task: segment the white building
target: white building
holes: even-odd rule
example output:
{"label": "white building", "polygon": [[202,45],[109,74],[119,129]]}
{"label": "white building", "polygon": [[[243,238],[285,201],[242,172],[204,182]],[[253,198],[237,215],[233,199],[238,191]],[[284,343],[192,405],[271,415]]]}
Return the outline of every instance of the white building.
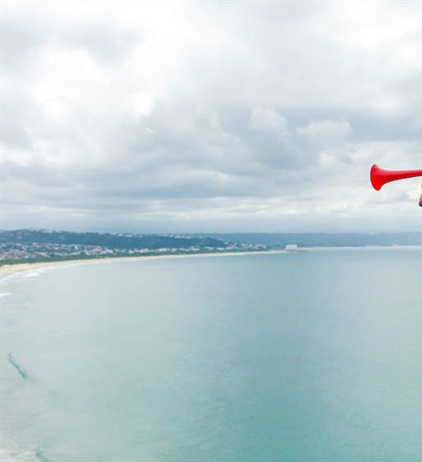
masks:
{"label": "white building", "polygon": [[297,245],[298,244],[288,244],[286,245],[285,246],[285,251],[298,251],[299,249]]}

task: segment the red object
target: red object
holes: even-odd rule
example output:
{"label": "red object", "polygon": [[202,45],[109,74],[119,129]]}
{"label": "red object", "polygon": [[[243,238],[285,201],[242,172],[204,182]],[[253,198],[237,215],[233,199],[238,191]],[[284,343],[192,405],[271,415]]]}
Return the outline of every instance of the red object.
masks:
{"label": "red object", "polygon": [[380,190],[384,184],[389,182],[413,177],[422,176],[422,170],[413,170],[393,171],[383,170],[376,164],[371,167],[370,176],[371,184],[376,191]]}

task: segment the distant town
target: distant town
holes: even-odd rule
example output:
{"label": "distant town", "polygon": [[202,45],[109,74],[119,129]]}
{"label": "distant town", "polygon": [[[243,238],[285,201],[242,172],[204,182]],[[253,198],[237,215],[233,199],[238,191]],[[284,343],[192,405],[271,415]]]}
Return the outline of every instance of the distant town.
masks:
{"label": "distant town", "polygon": [[78,233],[61,231],[39,230],[17,230],[15,231],[1,231],[1,241],[0,264],[5,264],[83,259],[144,256],[194,254],[230,252],[260,251],[267,250],[267,246],[259,244],[231,243],[219,238],[169,235],[140,235],[120,233],[115,234],[107,233]]}
{"label": "distant town", "polygon": [[102,258],[151,256],[160,255],[187,255],[194,254],[280,250],[294,251],[311,247],[353,247],[376,246],[422,246],[422,232],[398,233],[251,233],[169,234],[151,234],[75,232],[48,230],[22,229],[24,230],[0,230],[0,265],[22,263]]}

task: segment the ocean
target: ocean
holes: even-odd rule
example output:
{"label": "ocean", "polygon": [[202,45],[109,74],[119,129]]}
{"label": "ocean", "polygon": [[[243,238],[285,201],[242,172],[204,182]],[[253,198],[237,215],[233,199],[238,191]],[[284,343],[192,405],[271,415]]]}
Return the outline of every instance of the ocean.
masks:
{"label": "ocean", "polygon": [[31,271],[9,277],[2,282],[1,341],[2,461],[81,462],[263,462],[422,461],[422,248],[398,248],[310,249],[301,252],[149,259],[79,264]]}

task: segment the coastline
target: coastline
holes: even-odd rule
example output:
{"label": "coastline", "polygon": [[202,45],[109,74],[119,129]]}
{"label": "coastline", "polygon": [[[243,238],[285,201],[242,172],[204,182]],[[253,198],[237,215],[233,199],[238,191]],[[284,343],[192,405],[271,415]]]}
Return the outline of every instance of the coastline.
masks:
{"label": "coastline", "polygon": [[235,256],[240,255],[269,254],[287,253],[285,250],[264,250],[262,251],[226,252],[217,252],[173,255],[169,254],[145,256],[127,257],[100,258],[68,260],[60,261],[22,263],[3,265],[0,266],[0,280],[3,280],[8,277],[24,272],[40,269],[52,268],[72,265],[87,264],[110,263],[114,261],[137,261],[144,260],[169,259],[201,257]]}
{"label": "coastline", "polygon": [[3,265],[0,268],[0,280],[18,273],[43,268],[50,268],[58,266],[64,266],[67,264],[95,261],[93,260],[68,260],[61,262],[43,262],[23,263]]}
{"label": "coastline", "polygon": [[[52,268],[72,265],[87,264],[110,263],[114,261],[135,261],[146,260],[188,258],[211,257],[268,254],[279,254],[301,252],[305,248],[300,248],[296,251],[290,251],[282,249],[239,251],[216,252],[183,254],[172,254],[133,256],[112,257],[100,258],[72,259],[59,261],[41,262],[34,262],[10,264],[0,265],[0,282],[8,277],[24,272],[40,269]],[[418,245],[402,245],[388,246],[358,246],[360,247],[348,246],[320,247],[309,247],[305,250],[312,251],[325,251],[364,250],[383,250],[418,249],[422,250],[422,246]]]}

